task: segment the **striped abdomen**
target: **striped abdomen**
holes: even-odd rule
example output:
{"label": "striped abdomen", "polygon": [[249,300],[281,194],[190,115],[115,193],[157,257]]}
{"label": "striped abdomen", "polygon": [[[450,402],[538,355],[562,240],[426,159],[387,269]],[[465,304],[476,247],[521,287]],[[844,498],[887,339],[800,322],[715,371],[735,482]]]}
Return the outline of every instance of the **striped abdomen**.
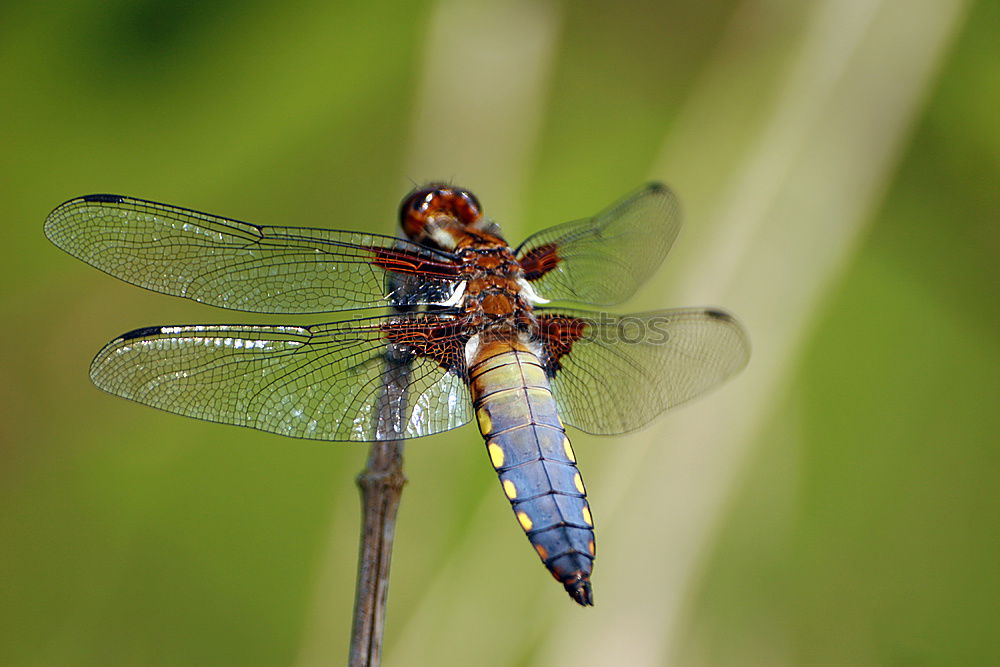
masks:
{"label": "striped abdomen", "polygon": [[490,458],[520,524],[545,565],[580,605],[592,605],[590,578],[595,552],[593,523],[581,476],[576,466],[574,452],[557,413],[556,404],[545,373],[536,354],[520,341],[492,341],[481,343],[469,361],[472,400]]}

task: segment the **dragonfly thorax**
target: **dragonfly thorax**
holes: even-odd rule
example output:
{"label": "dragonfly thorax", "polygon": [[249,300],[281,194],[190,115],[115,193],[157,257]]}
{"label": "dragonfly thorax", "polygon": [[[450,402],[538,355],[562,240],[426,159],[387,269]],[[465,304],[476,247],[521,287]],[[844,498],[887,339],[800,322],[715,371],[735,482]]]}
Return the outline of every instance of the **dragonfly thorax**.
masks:
{"label": "dragonfly thorax", "polygon": [[532,303],[523,295],[524,273],[513,252],[502,239],[486,234],[470,232],[462,240],[463,247],[458,253],[463,262],[463,272],[465,279],[465,290],[460,308],[467,314],[471,315],[487,328],[506,328],[512,331],[521,331],[530,326]]}

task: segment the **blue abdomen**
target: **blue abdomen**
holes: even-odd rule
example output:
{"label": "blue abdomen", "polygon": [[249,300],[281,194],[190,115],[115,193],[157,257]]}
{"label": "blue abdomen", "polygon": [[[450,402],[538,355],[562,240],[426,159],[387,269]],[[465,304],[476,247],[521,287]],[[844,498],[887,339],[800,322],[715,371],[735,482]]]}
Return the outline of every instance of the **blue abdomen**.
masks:
{"label": "blue abdomen", "polygon": [[472,397],[481,432],[486,440],[487,450],[518,521],[545,565],[579,604],[592,605],[590,580],[595,552],[593,523],[582,478],[577,467],[573,450],[556,410],[556,404],[543,368],[534,352],[519,343],[494,342],[480,347],[470,364],[470,374]]}

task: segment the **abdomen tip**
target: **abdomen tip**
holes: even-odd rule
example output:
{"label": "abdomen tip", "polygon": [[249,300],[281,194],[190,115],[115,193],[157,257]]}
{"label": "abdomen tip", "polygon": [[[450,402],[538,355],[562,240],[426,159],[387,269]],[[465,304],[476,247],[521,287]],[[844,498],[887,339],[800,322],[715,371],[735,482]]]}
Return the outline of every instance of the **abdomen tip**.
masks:
{"label": "abdomen tip", "polygon": [[591,584],[589,580],[581,579],[575,579],[571,581],[564,582],[564,586],[569,595],[581,606],[593,606],[593,596]]}

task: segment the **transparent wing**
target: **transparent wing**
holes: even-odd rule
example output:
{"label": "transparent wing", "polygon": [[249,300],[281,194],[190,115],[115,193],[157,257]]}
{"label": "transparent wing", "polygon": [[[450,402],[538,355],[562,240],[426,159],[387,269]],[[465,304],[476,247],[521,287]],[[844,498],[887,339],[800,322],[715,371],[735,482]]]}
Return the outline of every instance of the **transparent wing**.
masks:
{"label": "transparent wing", "polygon": [[539,295],[552,301],[561,300],[602,305],[612,305],[626,300],[659,266],[669,251],[680,229],[681,213],[677,199],[670,189],[660,183],[651,183],[636,193],[615,204],[592,218],[570,222],[544,230],[526,239],[516,251],[528,280],[532,282]]}
{"label": "transparent wing", "polygon": [[[104,391],[170,412],[215,422],[244,426],[292,437],[322,440],[367,441],[420,437],[462,426],[472,418],[471,406],[461,364],[464,341],[436,315],[412,314],[381,318],[369,318],[308,327],[286,326],[197,325],[147,328],[130,332],[110,342],[93,360],[90,377]],[[437,351],[434,359],[398,340],[427,338],[432,332]],[[404,386],[403,397],[385,388],[396,384]],[[452,363],[452,370],[446,370],[443,363]]]}
{"label": "transparent wing", "polygon": [[555,372],[552,387],[563,421],[589,433],[605,435],[623,433],[643,426],[664,411],[699,395],[726,380],[747,365],[750,349],[747,334],[734,318],[718,310],[700,308],[665,310],[621,316],[583,311],[539,309],[539,329],[549,368]]}
{"label": "transparent wing", "polygon": [[[454,289],[457,270],[450,255],[392,237],[344,231],[304,228],[259,226],[168,205],[114,195],[93,195],[68,201],[55,209],[46,219],[45,232],[50,240],[68,253],[124,281],[155,291],[235,310],[275,313],[313,313],[355,308],[441,303],[449,297]],[[386,279],[389,272],[415,276],[406,295],[389,291]]]}

